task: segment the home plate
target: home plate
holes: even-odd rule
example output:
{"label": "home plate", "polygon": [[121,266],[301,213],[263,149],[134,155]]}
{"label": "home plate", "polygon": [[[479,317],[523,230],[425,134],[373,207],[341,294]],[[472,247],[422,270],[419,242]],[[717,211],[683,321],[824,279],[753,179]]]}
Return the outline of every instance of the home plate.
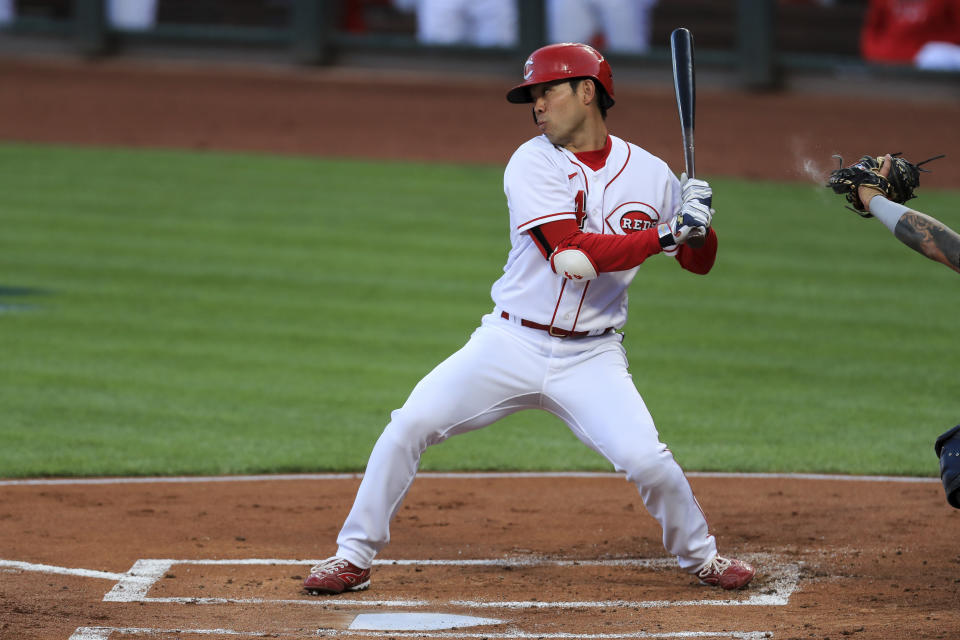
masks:
{"label": "home plate", "polygon": [[438,630],[487,625],[501,624],[506,621],[497,619],[440,613],[382,613],[358,614],[348,628],[352,630],[399,631],[415,631]]}

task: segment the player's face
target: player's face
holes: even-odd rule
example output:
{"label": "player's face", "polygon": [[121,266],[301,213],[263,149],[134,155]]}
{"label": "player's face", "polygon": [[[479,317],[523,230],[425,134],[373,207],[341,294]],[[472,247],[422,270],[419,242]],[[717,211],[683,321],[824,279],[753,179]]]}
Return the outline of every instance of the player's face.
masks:
{"label": "player's face", "polygon": [[530,88],[530,95],[533,101],[533,113],[540,131],[555,145],[566,146],[573,140],[582,127],[588,112],[581,93],[584,82],[580,83],[576,92],[569,81],[565,80],[535,85]]}

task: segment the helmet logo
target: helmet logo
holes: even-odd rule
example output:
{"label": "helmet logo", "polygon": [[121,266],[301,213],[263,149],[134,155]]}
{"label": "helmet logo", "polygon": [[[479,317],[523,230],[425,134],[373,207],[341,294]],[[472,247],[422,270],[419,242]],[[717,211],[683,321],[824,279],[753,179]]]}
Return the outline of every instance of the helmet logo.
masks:
{"label": "helmet logo", "polygon": [[523,78],[525,81],[530,79],[533,73],[533,61],[531,57],[525,63],[523,71]]}

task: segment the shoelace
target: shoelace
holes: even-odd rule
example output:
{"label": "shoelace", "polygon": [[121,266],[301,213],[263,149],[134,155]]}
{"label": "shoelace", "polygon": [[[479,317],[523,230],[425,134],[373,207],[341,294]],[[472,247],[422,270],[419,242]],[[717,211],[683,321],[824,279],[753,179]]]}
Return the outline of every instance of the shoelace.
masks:
{"label": "shoelace", "polygon": [[311,573],[325,575],[336,573],[347,565],[347,561],[340,558],[333,558],[320,563],[311,568]]}
{"label": "shoelace", "polygon": [[714,574],[721,574],[729,568],[732,563],[729,559],[723,558],[719,556],[715,556],[705,567],[698,572],[698,577],[704,578]]}

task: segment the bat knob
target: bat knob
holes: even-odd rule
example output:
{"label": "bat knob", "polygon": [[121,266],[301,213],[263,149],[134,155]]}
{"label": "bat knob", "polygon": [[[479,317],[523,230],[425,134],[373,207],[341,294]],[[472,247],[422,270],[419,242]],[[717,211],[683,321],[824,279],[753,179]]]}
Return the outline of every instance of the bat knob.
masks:
{"label": "bat knob", "polygon": [[699,233],[691,233],[691,235],[686,239],[685,244],[693,248],[698,249],[703,247],[706,241],[706,233],[701,234]]}

